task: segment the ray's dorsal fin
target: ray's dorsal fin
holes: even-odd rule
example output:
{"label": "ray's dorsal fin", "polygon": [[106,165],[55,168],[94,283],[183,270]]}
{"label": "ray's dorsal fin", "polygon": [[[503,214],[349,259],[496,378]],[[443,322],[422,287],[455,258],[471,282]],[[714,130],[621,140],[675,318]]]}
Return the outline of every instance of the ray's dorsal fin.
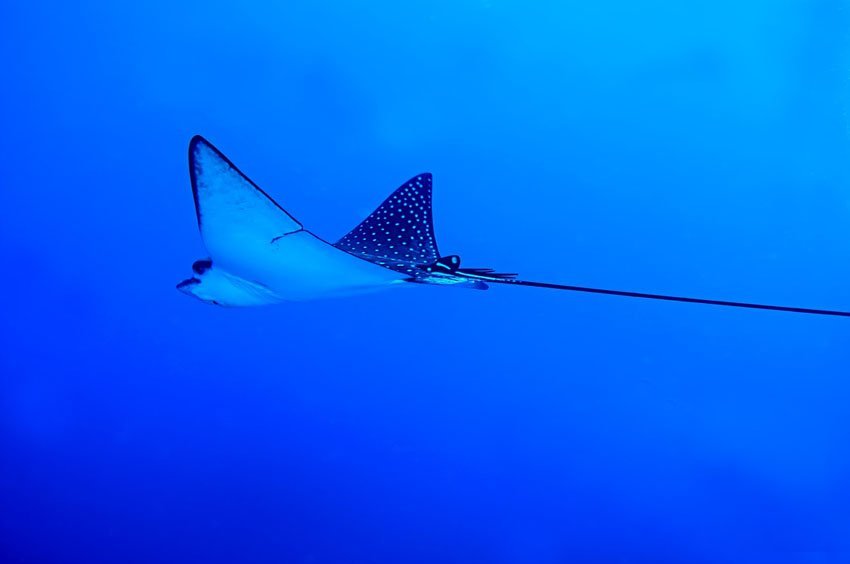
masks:
{"label": "ray's dorsal fin", "polygon": [[371,258],[414,264],[430,264],[436,262],[440,257],[435,239],[432,218],[432,174],[423,173],[412,178],[393,192],[384,202],[361,223],[336,243],[336,247],[354,254]]}
{"label": "ray's dorsal fin", "polygon": [[436,271],[448,274],[455,274],[460,267],[460,257],[457,255],[448,255],[450,256],[441,257],[434,263],[428,267],[428,271]]}
{"label": "ray's dorsal fin", "polygon": [[226,253],[240,253],[246,246],[269,243],[273,238],[301,230],[303,226],[284,210],[269,196],[246,176],[221,152],[201,136],[194,136],[189,145],[189,164],[191,181],[199,228],[205,245],[214,259]]}
{"label": "ray's dorsal fin", "polygon": [[494,281],[501,281],[513,279],[518,275],[511,273],[501,273],[489,268],[461,268],[461,261],[459,255],[449,255],[440,258],[434,263],[423,265],[418,265],[418,268],[430,274],[460,275],[470,279],[486,279]]}

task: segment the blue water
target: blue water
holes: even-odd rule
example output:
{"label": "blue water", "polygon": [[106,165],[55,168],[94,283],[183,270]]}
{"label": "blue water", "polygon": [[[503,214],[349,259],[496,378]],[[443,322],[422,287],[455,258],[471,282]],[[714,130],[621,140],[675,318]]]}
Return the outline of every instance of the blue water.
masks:
{"label": "blue water", "polygon": [[482,292],[445,288],[417,288],[353,298],[252,309],[217,309],[181,294],[173,288],[205,254],[197,231],[186,163],[186,144],[195,133],[204,134],[310,229],[331,241],[344,234],[408,177],[433,171],[436,230],[442,252],[461,254],[467,266],[492,267],[534,280],[821,308],[850,309],[850,10],[842,0],[669,2],[469,0],[394,2],[95,2],[18,3],[0,5],[2,204],[0,208],[0,563],[79,563],[829,563],[850,562],[850,324],[844,319],[728,309],[509,287]]}

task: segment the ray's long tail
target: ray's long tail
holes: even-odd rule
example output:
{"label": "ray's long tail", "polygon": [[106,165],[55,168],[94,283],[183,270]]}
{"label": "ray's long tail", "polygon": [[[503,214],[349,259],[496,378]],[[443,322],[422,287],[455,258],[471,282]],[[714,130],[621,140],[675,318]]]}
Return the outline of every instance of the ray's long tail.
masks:
{"label": "ray's long tail", "polygon": [[460,275],[470,279],[493,283],[597,294],[644,299],[708,305],[763,310],[777,311],[804,314],[843,317],[850,317],[850,311],[829,310],[722,300],[709,299],[599,288],[541,282],[517,279],[515,273],[500,273],[488,268],[461,268],[460,257],[456,255],[450,255],[441,258],[434,263],[420,267],[429,272],[434,272],[452,275]]}
{"label": "ray's long tail", "polygon": [[846,317],[850,317],[850,312],[843,311],[805,308],[731,301],[687,297],[617,290],[606,289],[521,280],[510,278],[487,278],[487,282],[578,292],[608,295],[635,298],[710,305],[718,306],[787,312],[805,314]]}

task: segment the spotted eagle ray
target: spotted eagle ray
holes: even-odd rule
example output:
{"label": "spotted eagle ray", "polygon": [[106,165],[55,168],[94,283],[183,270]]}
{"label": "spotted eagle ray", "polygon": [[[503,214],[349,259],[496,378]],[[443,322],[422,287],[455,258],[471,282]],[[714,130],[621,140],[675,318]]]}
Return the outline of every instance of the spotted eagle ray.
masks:
{"label": "spotted eagle ray", "polygon": [[189,169],[199,230],[209,257],[192,263],[194,276],[178,284],[177,289],[208,303],[225,306],[251,306],[359,294],[415,284],[449,285],[484,290],[490,283],[719,306],[850,317],[849,312],[727,301],[537,282],[518,279],[516,274],[497,272],[488,268],[464,268],[458,255],[440,255],[434,234],[431,204],[432,174],[423,172],[404,183],[361,223],[335,243],[329,243],[307,229],[245,175],[220,151],[201,136],[194,136],[189,144]]}

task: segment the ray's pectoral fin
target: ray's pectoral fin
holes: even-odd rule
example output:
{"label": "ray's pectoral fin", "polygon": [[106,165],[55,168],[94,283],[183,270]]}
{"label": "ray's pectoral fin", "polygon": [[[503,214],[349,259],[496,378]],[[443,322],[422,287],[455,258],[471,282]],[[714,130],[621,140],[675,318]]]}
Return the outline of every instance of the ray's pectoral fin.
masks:
{"label": "ray's pectoral fin", "polygon": [[398,188],[364,220],[333,246],[390,269],[412,275],[417,269],[417,265],[434,263],[439,257],[432,219],[432,174],[423,172],[409,180]]}
{"label": "ray's pectoral fin", "polygon": [[198,224],[205,245],[214,262],[244,252],[248,247],[268,244],[276,237],[302,230],[302,225],[245,175],[224,155],[201,136],[196,136],[190,141],[189,152],[190,174]]}

